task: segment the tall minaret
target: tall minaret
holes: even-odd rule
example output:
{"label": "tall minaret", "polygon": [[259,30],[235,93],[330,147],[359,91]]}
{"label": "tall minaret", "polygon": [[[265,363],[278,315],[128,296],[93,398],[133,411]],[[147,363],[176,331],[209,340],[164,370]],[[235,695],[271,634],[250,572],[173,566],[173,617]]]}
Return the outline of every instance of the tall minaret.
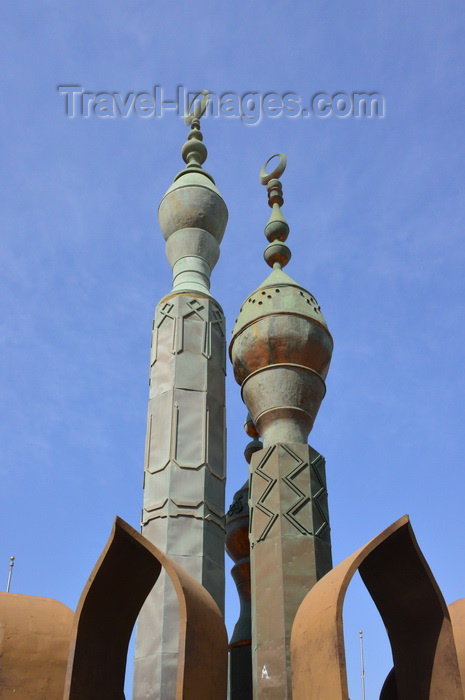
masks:
{"label": "tall minaret", "polygon": [[268,175],[264,165],[260,181],[267,186],[269,204],[273,211],[264,232],[270,243],[263,254],[272,269],[270,276],[243,303],[233,333],[230,350],[235,376],[254,424],[263,441],[263,448],[253,454],[250,465],[249,489],[251,570],[253,697],[269,700],[287,700],[291,698],[290,635],[295,614],[306,593],[332,566],[324,458],[306,442],[325,392],[325,381],[331,358],[333,342],[316,299],[282,270],[292,255],[285,242],[290,229],[280,210],[283,200],[280,178],[286,166],[286,158],[279,153],[279,165]]}
{"label": "tall minaret", "polygon": [[[142,533],[201,582],[214,598],[220,609],[224,609],[224,502],[225,480],[225,328],[222,308],[209,292],[211,272],[219,257],[220,246],[227,220],[227,208],[211,177],[202,167],[207,155],[200,128],[200,117],[206,106],[206,96],[199,111],[185,118],[191,129],[181,154],[187,166],[177,176],[159,206],[159,222],[166,241],[166,253],[173,271],[173,289],[158,303],[153,324],[150,376],[150,392],[145,459]],[[133,700],[152,699],[175,700],[179,620],[176,595],[169,580],[162,575],[150,595],[140,614],[137,627]]]}

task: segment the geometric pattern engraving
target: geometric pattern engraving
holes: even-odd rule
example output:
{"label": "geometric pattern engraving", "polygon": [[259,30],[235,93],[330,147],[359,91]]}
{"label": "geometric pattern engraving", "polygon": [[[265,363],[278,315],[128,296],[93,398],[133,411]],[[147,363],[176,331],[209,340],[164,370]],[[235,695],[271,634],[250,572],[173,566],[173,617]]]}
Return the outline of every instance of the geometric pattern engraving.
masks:
{"label": "geometric pattern engraving", "polygon": [[269,508],[270,502],[266,503],[277,483],[277,478],[272,476],[264,470],[276,448],[276,447],[272,446],[266,452],[263,458],[254,471],[254,480],[257,481],[256,477],[261,477],[265,483],[265,487],[261,495],[257,500],[255,507],[252,507],[250,515],[250,530],[253,522],[261,532],[256,538],[257,542],[263,541],[267,536],[278,517],[279,513],[275,512]]}
{"label": "geometric pattern engraving", "polygon": [[174,390],[174,406],[173,421],[171,427],[171,441],[170,460],[179,466],[185,468],[197,469],[206,464],[207,460],[208,419],[207,396],[206,392],[197,392],[185,390]]}
{"label": "geometric pattern engraving", "polygon": [[[225,320],[223,314],[217,309],[213,307],[212,310],[213,320],[206,323],[204,338],[204,345],[202,353],[207,359],[210,359],[212,355],[212,336],[213,326],[217,326],[223,338],[225,338]],[[225,369],[226,344],[224,346],[223,368]]]}
{"label": "geometric pattern engraving", "polygon": [[[187,350],[210,360],[214,353],[216,362],[220,365],[226,374],[225,320],[222,311],[212,304],[198,298],[178,297],[175,304],[171,301],[165,301],[157,307],[152,327],[151,357],[150,362],[151,369],[160,359],[160,350],[163,354],[166,362],[167,354],[178,355]],[[219,336],[217,340],[213,341],[213,335]],[[215,334],[214,326],[219,330]]]}
{"label": "geometric pattern engraving", "polygon": [[192,309],[184,314],[180,314],[176,319],[176,323],[175,340],[172,350],[173,354],[178,354],[182,353],[184,349],[185,327],[185,319],[189,317],[194,315],[194,312],[197,313],[196,310],[191,308]]}
{"label": "geometric pattern engraving", "polygon": [[[203,315],[199,313],[201,312],[200,311],[204,310],[205,306],[196,298],[192,298],[191,300],[187,302],[187,306],[202,320],[204,320]],[[185,317],[191,313],[189,312],[184,315]]]}
{"label": "geometric pattern engraving", "polygon": [[325,461],[322,455],[318,455],[312,462],[304,461],[295,454],[288,446],[283,444],[283,448],[296,463],[295,467],[282,479],[299,498],[283,515],[301,534],[320,536],[329,528],[329,519],[327,509],[327,492],[324,477],[324,467]]}
{"label": "geometric pattern engraving", "polygon": [[195,321],[199,320],[203,323],[205,328],[208,324],[208,320],[199,312],[204,311],[205,307],[198,299],[194,298],[187,302],[187,308],[185,312],[181,314],[178,320],[178,336],[176,344],[176,353],[179,354],[184,351],[185,326],[186,320],[190,319]]}
{"label": "geometric pattern engraving", "polygon": [[159,328],[165,319],[168,318],[172,319],[174,318],[171,314],[174,305],[173,303],[165,302],[161,308],[159,309],[161,317],[162,317],[158,323],[157,324],[157,328]]}
{"label": "geometric pattern engraving", "polygon": [[[174,557],[182,556],[183,566],[209,590],[221,609],[224,596],[224,495],[225,469],[225,423],[224,410],[225,342],[224,318],[214,299],[193,293],[175,294],[160,301],[156,309],[152,338],[149,414],[147,434],[142,532],[155,544]],[[150,594],[142,615],[143,623],[138,634],[136,667],[141,686],[134,697],[147,694],[147,678],[152,685],[151,696],[173,698],[171,678],[176,678],[177,616],[175,591],[162,584]],[[161,661],[163,654],[154,655],[153,650],[157,645],[172,651],[174,660]],[[163,619],[162,628],[156,640],[151,633],[161,609]]]}
{"label": "geometric pattern engraving", "polygon": [[[170,352],[175,355],[182,353],[185,348],[185,322],[189,319],[203,322],[202,340],[197,351],[207,359],[212,359],[212,338],[213,326],[217,326],[223,338],[225,338],[225,321],[223,313],[211,304],[210,308],[212,319],[208,318],[208,308],[195,297],[189,300],[185,299],[179,300],[177,311],[173,312],[174,304],[167,301],[157,309],[156,319],[153,323],[152,343],[150,364],[152,368],[158,359],[159,343],[159,333],[162,325],[166,327],[168,319],[171,324],[170,340],[165,337],[164,343],[168,342]],[[225,371],[225,345],[222,359]]]}
{"label": "geometric pattern engraving", "polygon": [[224,453],[225,449],[223,432],[224,418],[224,406],[205,392],[174,389],[158,396],[151,403],[148,416],[145,455],[145,471],[149,474],[155,474],[167,470],[174,464],[183,469],[198,470],[204,468],[214,477],[222,481],[225,477]]}
{"label": "geometric pattern engraving", "polygon": [[163,306],[159,310],[159,312],[161,317],[154,329],[154,337],[152,340],[152,355],[151,366],[158,360],[158,336],[160,327],[166,319],[170,319],[173,322],[172,327],[172,331],[171,352],[174,352],[176,332],[176,318],[171,313],[174,306],[174,303],[165,302]]}
{"label": "geometric pattern engraving", "polygon": [[251,478],[254,482],[250,492],[253,500],[250,516],[250,533],[256,542],[264,541],[280,516],[301,535],[321,537],[328,540],[329,535],[329,519],[325,478],[325,459],[313,450],[314,459],[309,459],[309,452],[305,450],[302,457],[295,453],[288,444],[280,443],[269,448],[253,470]]}
{"label": "geometric pattern engraving", "polygon": [[[331,551],[325,479],[324,459],[316,450],[304,443],[280,443],[253,455],[250,464],[250,501],[254,508],[251,538],[252,607],[255,612],[253,623],[253,671],[254,697],[291,698],[291,678],[289,658],[289,648],[292,624],[298,608],[307,590],[331,568]],[[320,695],[329,700],[334,700],[331,695]],[[281,567],[280,562],[290,563]]]}
{"label": "geometric pattern engraving", "polygon": [[145,470],[149,473],[154,473],[163,470],[170,463],[171,447],[172,424],[177,412],[174,411],[174,392],[170,391],[161,395],[149,405],[148,420],[148,431],[146,443]]}
{"label": "geometric pattern engraving", "polygon": [[295,466],[287,475],[283,477],[283,482],[295,493],[298,498],[283,515],[301,534],[312,534],[313,529],[312,524],[311,499],[310,486],[310,466],[308,461],[304,461],[300,458],[287,446],[283,445],[284,449],[295,462]]}
{"label": "geometric pattern engraving", "polygon": [[329,531],[329,515],[327,501],[327,491],[324,474],[325,464],[325,460],[322,455],[318,455],[311,463],[312,487],[313,519],[313,525],[314,535],[320,537]]}
{"label": "geometric pattern engraving", "polygon": [[190,501],[181,500],[177,498],[166,498],[157,503],[150,505],[145,505],[142,512],[142,525],[145,526],[150,522],[158,519],[175,518],[184,517],[207,521],[219,527],[222,532],[225,528],[224,521],[224,517],[220,509],[208,500],[199,500],[195,499]]}

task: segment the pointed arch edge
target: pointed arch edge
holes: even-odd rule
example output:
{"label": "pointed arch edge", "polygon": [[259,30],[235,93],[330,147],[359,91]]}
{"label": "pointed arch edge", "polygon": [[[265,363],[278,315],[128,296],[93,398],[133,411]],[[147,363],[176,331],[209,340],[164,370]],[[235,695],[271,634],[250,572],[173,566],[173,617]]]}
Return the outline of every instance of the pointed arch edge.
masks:
{"label": "pointed arch edge", "polygon": [[176,591],[180,612],[179,653],[176,700],[197,700],[199,687],[205,690],[205,700],[223,700],[226,696],[227,672],[227,636],[222,616],[214,600],[202,585],[180,566],[119,517],[116,516],[111,534],[82,592],[75,615],[68,664],[64,700],[124,700],[124,680],[129,640],[139,611],[163,568],[171,580]]}
{"label": "pointed arch edge", "polygon": [[[293,682],[293,700],[348,700],[348,694],[342,614],[347,587],[358,570],[386,626],[393,654],[396,684],[399,698],[464,700],[449,614],[440,590],[417,544],[409,519],[406,514],[326,574],[308,593],[298,610],[292,630],[291,641],[291,659]],[[421,643],[412,644],[413,639],[420,639]]]}

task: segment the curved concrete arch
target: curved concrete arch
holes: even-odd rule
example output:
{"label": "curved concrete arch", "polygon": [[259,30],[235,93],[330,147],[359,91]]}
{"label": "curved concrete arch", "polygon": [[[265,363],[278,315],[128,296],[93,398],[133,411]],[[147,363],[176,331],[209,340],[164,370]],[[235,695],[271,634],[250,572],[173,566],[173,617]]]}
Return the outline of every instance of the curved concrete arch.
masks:
{"label": "curved concrete arch", "polygon": [[[448,609],[451,620],[457,655],[463,690],[465,687],[465,599],[462,598],[449,605]],[[380,700],[398,700],[394,670],[393,668],[388,675],[382,689],[380,696]]]}
{"label": "curved concrete arch", "polygon": [[312,588],[303,601],[296,615],[291,635],[291,660],[293,679],[293,700],[348,700],[348,693],[343,632],[342,611],[347,588],[354,574],[358,570],[385,624],[392,650],[397,694],[397,700],[464,700],[456,651],[449,614],[440,590],[416,541],[408,516],[404,516],[328,573]]}
{"label": "curved concrete arch", "polygon": [[0,697],[21,700],[62,700],[72,624],[74,615],[73,611],[57,600],[33,596],[1,592],[0,597]]}
{"label": "curved concrete arch", "polygon": [[176,700],[198,700],[200,687],[204,700],[225,700],[227,683],[227,636],[222,616],[215,602],[203,586],[172,560],[121,519],[117,517],[110,537],[84,589],[79,602],[72,631],[64,700],[124,700],[124,681],[128,646],[132,630],[140,609],[163,568],[173,583],[178,599],[180,611],[179,659],[177,678]]}
{"label": "curved concrete arch", "polygon": [[451,619],[457,654],[462,684],[465,691],[465,598],[461,598],[449,605],[448,608]]}

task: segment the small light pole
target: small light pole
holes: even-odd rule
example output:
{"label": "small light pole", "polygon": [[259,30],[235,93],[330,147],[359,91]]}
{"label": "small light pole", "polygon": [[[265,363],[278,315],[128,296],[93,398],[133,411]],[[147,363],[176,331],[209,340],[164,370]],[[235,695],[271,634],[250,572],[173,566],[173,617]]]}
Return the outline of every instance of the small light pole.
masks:
{"label": "small light pole", "polygon": [[9,571],[6,592],[10,592],[10,587],[12,575],[12,571],[14,566],[15,558],[16,557],[12,556],[10,558]]}
{"label": "small light pole", "polygon": [[363,631],[359,631],[360,645],[360,652],[361,674],[361,685],[362,695],[361,693],[362,700],[365,700],[365,674],[364,663],[363,640]]}

